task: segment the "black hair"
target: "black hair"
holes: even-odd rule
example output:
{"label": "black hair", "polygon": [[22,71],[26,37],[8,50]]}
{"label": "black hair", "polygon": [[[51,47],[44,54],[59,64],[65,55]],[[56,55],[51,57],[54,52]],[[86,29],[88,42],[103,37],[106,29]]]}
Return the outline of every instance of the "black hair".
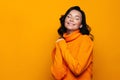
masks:
{"label": "black hair", "polygon": [[74,7],[71,7],[67,10],[65,14],[61,16],[59,20],[60,20],[61,25],[59,29],[58,28],[58,33],[62,38],[63,36],[63,34],[66,33],[67,30],[64,25],[65,19],[68,14],[73,10],[75,10],[79,11],[82,15],[82,20],[81,25],[82,23],[82,28],[78,28],[80,29],[80,33],[84,34],[83,35],[87,34],[85,35],[90,35],[91,36],[92,39],[93,35],[91,34],[90,34],[91,28],[90,29],[89,25],[87,25],[86,21],[86,17],[84,11],[79,8],[81,7],[77,6],[72,6]]}

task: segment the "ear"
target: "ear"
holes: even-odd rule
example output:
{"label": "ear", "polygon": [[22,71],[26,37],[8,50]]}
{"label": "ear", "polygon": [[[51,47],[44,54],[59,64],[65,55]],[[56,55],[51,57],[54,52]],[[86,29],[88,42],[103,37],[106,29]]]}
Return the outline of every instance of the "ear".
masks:
{"label": "ear", "polygon": [[80,27],[81,28],[84,26],[81,24]]}

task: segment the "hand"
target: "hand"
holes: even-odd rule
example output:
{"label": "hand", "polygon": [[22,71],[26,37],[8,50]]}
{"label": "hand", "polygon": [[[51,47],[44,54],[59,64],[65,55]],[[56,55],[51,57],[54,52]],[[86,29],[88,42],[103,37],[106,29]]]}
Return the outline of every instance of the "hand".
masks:
{"label": "hand", "polygon": [[64,38],[60,38],[55,42],[60,42],[58,41],[64,40]]}

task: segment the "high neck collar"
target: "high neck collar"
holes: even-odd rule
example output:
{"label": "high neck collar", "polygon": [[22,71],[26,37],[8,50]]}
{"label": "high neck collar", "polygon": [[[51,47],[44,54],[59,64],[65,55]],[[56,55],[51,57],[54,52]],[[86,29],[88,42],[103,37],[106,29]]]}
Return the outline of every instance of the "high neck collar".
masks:
{"label": "high neck collar", "polygon": [[65,32],[63,36],[67,42],[70,41],[71,41],[75,39],[82,34],[79,32],[81,31],[77,30],[69,34],[66,33]]}

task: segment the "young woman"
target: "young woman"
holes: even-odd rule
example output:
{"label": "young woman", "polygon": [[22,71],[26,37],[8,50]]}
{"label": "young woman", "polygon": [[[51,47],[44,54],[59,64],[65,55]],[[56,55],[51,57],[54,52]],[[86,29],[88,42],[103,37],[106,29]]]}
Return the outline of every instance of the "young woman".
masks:
{"label": "young woman", "polygon": [[51,66],[51,70],[53,77],[54,75],[55,80],[91,80],[92,76],[92,72],[93,56],[93,42],[91,37],[90,36],[90,29],[88,25],[86,24],[86,20],[85,13],[81,10],[79,6],[74,6],[67,10],[68,11],[64,14],[66,15],[61,16],[60,20],[61,24],[60,29],[59,27],[58,32],[61,37],[56,42],[55,47],[52,53],[52,60],[53,62]]}

